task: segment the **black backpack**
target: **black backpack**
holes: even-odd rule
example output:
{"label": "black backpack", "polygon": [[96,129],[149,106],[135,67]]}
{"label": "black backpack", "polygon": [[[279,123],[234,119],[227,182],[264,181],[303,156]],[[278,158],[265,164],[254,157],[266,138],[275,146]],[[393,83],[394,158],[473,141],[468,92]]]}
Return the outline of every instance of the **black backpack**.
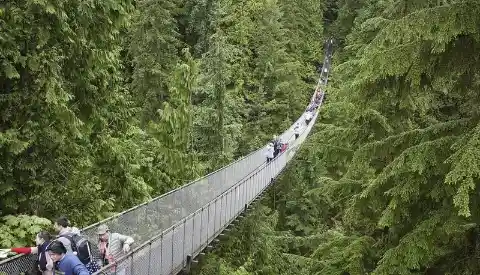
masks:
{"label": "black backpack", "polygon": [[64,237],[68,239],[71,243],[71,247],[73,252],[77,252],[77,256],[83,264],[87,264],[93,259],[91,251],[91,245],[89,241],[83,236],[78,234],[72,233],[68,233],[63,235],[59,237]]}

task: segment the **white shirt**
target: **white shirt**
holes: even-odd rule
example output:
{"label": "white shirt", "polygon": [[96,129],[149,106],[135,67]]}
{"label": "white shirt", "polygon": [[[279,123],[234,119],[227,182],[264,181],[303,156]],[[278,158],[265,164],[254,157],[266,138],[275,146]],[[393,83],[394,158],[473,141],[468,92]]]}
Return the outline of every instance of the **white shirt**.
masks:
{"label": "white shirt", "polygon": [[311,120],[312,118],[313,117],[311,112],[307,112],[305,115],[305,119],[307,120]]}
{"label": "white shirt", "polygon": [[299,134],[300,132],[300,125],[297,123],[294,128],[294,134]]}
{"label": "white shirt", "polygon": [[269,143],[269,146],[268,144],[266,148],[266,152],[265,154],[267,158],[273,158],[274,156],[274,150],[273,145],[272,147]]}

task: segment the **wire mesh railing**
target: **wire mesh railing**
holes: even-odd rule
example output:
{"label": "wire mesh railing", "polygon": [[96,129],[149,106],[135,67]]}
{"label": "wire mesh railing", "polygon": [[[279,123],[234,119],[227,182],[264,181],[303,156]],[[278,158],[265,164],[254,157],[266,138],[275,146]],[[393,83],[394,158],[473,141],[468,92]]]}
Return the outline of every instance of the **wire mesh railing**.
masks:
{"label": "wire mesh railing", "polygon": [[253,200],[266,189],[285,167],[289,160],[293,158],[299,145],[303,143],[314,124],[318,114],[314,115],[310,124],[306,126],[298,138],[292,141],[292,146],[268,163],[262,163],[261,167],[246,178],[231,187],[211,201],[207,203],[196,211],[182,219],[172,226],[135,249],[130,253],[120,258],[116,262],[106,266],[100,271],[94,274],[112,274],[133,275],[160,274],[164,275],[177,274],[187,265],[189,258],[193,258],[215,239],[232,221],[236,219]]}
{"label": "wire mesh railing", "polygon": [[[83,229],[82,233],[95,243],[98,238],[96,232],[97,228],[102,224],[107,224],[111,232],[116,232],[133,237],[137,245],[132,252],[119,258],[116,263],[116,274],[174,274],[182,264],[185,264],[187,255],[195,255],[200,251],[239,214],[245,205],[250,203],[278,174],[297,151],[299,145],[303,142],[313,126],[318,114],[317,111],[309,124],[305,125],[303,115],[279,137],[285,142],[289,144],[289,148],[272,161],[266,164],[265,152],[266,148],[261,148],[238,160],[220,169],[179,188]],[[27,270],[31,270],[35,262],[36,257],[32,255],[22,256],[20,255],[0,262],[0,274],[17,275],[22,274]],[[328,49],[316,91],[322,84],[326,84],[330,65],[330,57]],[[296,140],[294,136],[294,127],[296,123],[303,125],[303,131]],[[106,266],[100,274],[111,274],[111,266]],[[329,69],[324,73],[324,67]],[[316,97],[314,92],[312,100]]]}

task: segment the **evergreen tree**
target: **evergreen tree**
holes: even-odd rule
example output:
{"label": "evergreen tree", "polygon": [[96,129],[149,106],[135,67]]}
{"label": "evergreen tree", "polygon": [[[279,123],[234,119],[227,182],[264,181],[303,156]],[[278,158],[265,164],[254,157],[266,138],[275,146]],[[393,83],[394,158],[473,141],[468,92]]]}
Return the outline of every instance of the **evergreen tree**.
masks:
{"label": "evergreen tree", "polygon": [[164,102],[162,108],[158,110],[160,119],[156,122],[151,121],[147,126],[147,131],[151,138],[147,146],[151,163],[148,167],[150,177],[149,178],[150,182],[154,184],[156,192],[163,193],[181,185],[199,176],[198,169],[193,150],[192,129],[193,120],[192,115],[192,93],[196,89],[198,74],[198,64],[191,56],[188,49],[184,49],[185,58],[185,62],[177,65],[169,83],[170,99],[168,102]]}
{"label": "evergreen tree", "polygon": [[132,78],[132,92],[140,109],[142,124],[147,124],[150,120],[157,121],[159,118],[157,110],[161,108],[162,104],[170,99],[171,96],[168,91],[168,83],[170,75],[179,61],[179,57],[177,52],[181,45],[179,38],[177,23],[175,16],[179,4],[175,1],[151,0],[143,0],[137,2],[137,8],[132,19],[132,25],[130,28],[130,37],[129,46],[132,63],[134,68]]}
{"label": "evergreen tree", "polygon": [[237,141],[241,134],[241,123],[239,115],[242,108],[242,98],[239,97],[237,89],[232,89],[231,60],[236,48],[232,45],[228,44],[222,30],[218,30],[215,34],[211,36],[210,49],[202,59],[203,76],[202,87],[196,95],[197,110],[195,126],[196,128],[196,136],[195,147],[197,151],[203,153],[203,161],[206,163],[209,170],[218,168],[233,160],[237,147]]}
{"label": "evergreen tree", "polygon": [[[120,152],[101,152],[106,147],[111,147],[117,133],[128,127],[128,101],[119,85],[120,74],[118,30],[126,23],[127,15],[132,9],[132,1],[95,3],[70,1],[13,1],[2,6],[0,14],[3,33],[1,41],[2,48],[1,57],[2,61],[0,78],[2,97],[0,141],[2,150],[1,181],[0,190],[2,214],[15,213],[33,213],[50,216],[68,209],[83,208],[83,213],[71,216],[81,222],[87,221],[112,209],[113,197],[104,195],[100,190],[109,188],[109,182],[102,181],[104,171],[96,157],[103,154],[115,159]],[[132,192],[141,198],[145,193],[145,186],[125,186],[125,192]],[[89,196],[82,196],[75,190],[80,190]],[[76,199],[55,200],[63,197]]]}
{"label": "evergreen tree", "polygon": [[[240,263],[234,261],[232,256],[223,256],[233,270],[243,267],[252,274],[282,274],[282,270],[269,273],[265,270],[281,265],[282,261],[270,262],[263,260],[281,251],[288,258],[282,258],[284,262],[295,259],[303,267],[288,274],[300,274],[306,268],[305,274],[477,274],[479,270],[478,261],[478,203],[479,123],[478,106],[478,63],[479,2],[465,0],[455,2],[421,1],[338,1],[338,19],[329,29],[338,29],[341,49],[335,56],[333,79],[328,90],[329,100],[313,135],[275,187],[275,203],[263,202],[279,212],[267,212],[263,219],[276,222],[275,232],[268,232],[280,241],[265,251],[261,245],[245,252]],[[267,233],[257,228],[261,236]]]}
{"label": "evergreen tree", "polygon": [[[333,118],[333,124],[321,126],[318,135],[323,137],[320,159],[331,164],[331,147],[350,148],[344,174],[328,172],[330,179],[322,180],[323,185],[318,188],[317,194],[325,194],[325,199],[343,198],[335,201],[337,223],[322,235],[325,241],[313,255],[322,264],[312,265],[312,274],[337,274],[342,271],[351,274],[414,274],[434,272],[445,274],[474,274],[479,271],[474,256],[476,252],[474,239],[477,229],[475,214],[475,194],[468,191],[473,189],[477,168],[470,165],[476,162],[475,136],[479,115],[462,106],[477,104],[478,98],[469,92],[476,89],[476,83],[470,80],[478,62],[475,58],[463,59],[465,55],[471,56],[477,46],[471,37],[478,33],[478,3],[463,1],[446,5],[437,3],[396,1],[379,3],[368,2],[355,12],[359,15],[351,32],[348,36],[343,58],[349,60],[337,66],[341,83],[335,98],[339,100],[334,107],[354,108],[352,119],[348,124],[340,123],[344,114]],[[343,258],[335,257],[335,251],[342,251]]]}

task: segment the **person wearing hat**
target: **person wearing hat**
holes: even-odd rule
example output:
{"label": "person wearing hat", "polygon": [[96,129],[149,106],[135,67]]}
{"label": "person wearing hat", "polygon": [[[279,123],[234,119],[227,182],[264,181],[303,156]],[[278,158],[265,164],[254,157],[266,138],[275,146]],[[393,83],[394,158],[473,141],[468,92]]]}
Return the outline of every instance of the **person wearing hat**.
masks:
{"label": "person wearing hat", "polygon": [[102,262],[105,265],[112,263],[130,251],[130,246],[134,243],[134,239],[132,237],[124,235],[117,233],[111,233],[107,225],[103,224],[98,227],[97,231],[99,238],[99,243],[98,245]]}

